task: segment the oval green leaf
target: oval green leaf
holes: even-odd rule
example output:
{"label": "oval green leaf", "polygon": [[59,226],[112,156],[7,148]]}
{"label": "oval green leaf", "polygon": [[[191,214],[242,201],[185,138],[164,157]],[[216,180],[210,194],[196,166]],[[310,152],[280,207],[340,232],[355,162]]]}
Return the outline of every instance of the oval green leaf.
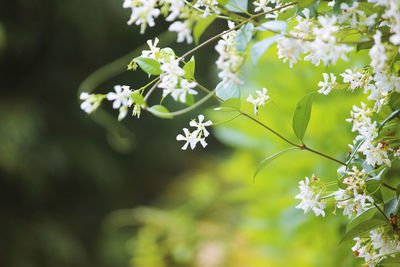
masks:
{"label": "oval green leaf", "polygon": [[389,224],[386,221],[377,219],[371,219],[366,221],[362,222],[351,229],[344,235],[342,239],[339,243],[340,244],[346,241],[351,240],[356,237],[358,237],[369,232],[370,231],[382,226]]}
{"label": "oval green leaf", "polygon": [[194,79],[195,67],[195,60],[193,55],[192,57],[189,62],[188,62],[184,65],[183,69],[185,72],[186,73],[182,76],[186,79]]}
{"label": "oval green leaf", "polygon": [[215,19],[217,17],[210,15],[212,16],[207,16],[207,17],[200,20],[195,26],[193,31],[193,35],[195,42],[196,46],[199,42],[200,38],[203,33],[207,28]]}
{"label": "oval green leaf", "polygon": [[312,101],[314,93],[315,92],[310,92],[312,93],[307,94],[304,96],[302,98],[298,103],[295,110],[293,118],[293,124],[292,124],[295,135],[302,141],[308,125],[310,118],[312,106]]}
{"label": "oval green leaf", "polygon": [[216,90],[216,95],[225,101],[226,100],[230,98],[240,98],[240,91],[238,85],[232,81],[229,81],[225,82],[221,82],[217,85]]}
{"label": "oval green leaf", "polygon": [[160,68],[161,67],[160,63],[156,60],[152,58],[151,58],[140,57],[135,59],[135,62],[140,66],[142,70],[148,74],[153,75],[159,75],[163,73]]}
{"label": "oval green leaf", "polygon": [[258,173],[265,167],[274,160],[286,152],[291,151],[289,150],[297,149],[297,147],[293,147],[286,149],[279,152],[261,161],[256,168],[255,172],[253,176],[253,184],[255,181],[255,179]]}

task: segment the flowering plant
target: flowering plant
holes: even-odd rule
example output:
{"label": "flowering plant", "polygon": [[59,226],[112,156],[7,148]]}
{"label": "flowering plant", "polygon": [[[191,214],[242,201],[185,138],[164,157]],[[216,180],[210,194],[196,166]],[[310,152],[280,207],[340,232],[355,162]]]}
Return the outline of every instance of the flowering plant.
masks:
{"label": "flowering plant", "polygon": [[[136,90],[126,85],[114,87],[115,92],[100,94],[81,93],[81,108],[88,113],[94,112],[105,99],[113,102],[113,108],[119,110],[118,120],[124,119],[133,105],[132,115],[139,118],[142,110],[162,118],[171,118],[192,111],[212,97],[219,101],[218,112],[237,113],[234,118],[245,117],[292,146],[263,160],[256,168],[254,178],[269,163],[283,154],[295,150],[308,151],[339,164],[336,183],[325,183],[314,174],[299,183],[300,193],[295,197],[301,201],[297,208],[325,217],[329,202],[334,204],[333,214],[338,209],[343,209],[343,214],[349,218],[349,229],[344,235],[342,241],[352,240],[357,241],[352,250],[356,256],[364,258],[366,265],[374,266],[400,262],[399,230],[397,221],[400,205],[400,185],[389,185],[386,178],[395,175],[391,171],[392,164],[400,160],[400,134],[398,128],[400,109],[400,7],[398,0],[380,0],[358,1],[348,0],[326,1],[302,0],[295,2],[283,0],[259,0],[250,4],[245,0],[199,0],[191,2],[184,0],[124,0],[123,7],[133,10],[128,24],[140,25],[141,33],[155,25],[154,19],[162,15],[170,23],[169,31],[177,33],[177,42],[196,43],[195,47],[179,57],[170,47],[158,48],[159,38],[147,41],[150,50],[144,50],[141,55],[131,60],[127,69],[135,71],[139,66],[147,75],[155,77],[148,84]],[[339,60],[348,61],[359,51],[367,51],[371,64],[358,68],[354,66],[337,73],[323,73],[323,80],[317,83],[319,89],[304,96],[298,103],[294,111],[292,126],[297,142],[290,140],[263,122],[258,116],[258,109],[272,101],[266,87],[242,98],[245,79],[241,75],[241,67],[249,60],[256,65],[260,57],[276,42],[278,57],[291,68],[302,59],[314,65],[335,65]],[[310,147],[303,142],[310,118],[313,99],[316,93],[328,95],[334,90],[344,90],[361,91],[365,96],[364,102],[354,104],[347,121],[352,124],[352,131],[357,133],[345,160],[340,160]],[[195,52],[218,40],[215,46],[218,57],[216,64],[220,81],[212,91],[195,79]],[[197,121],[193,119],[189,124],[194,130],[183,128],[184,135],[178,133],[176,140],[185,142],[181,149],[195,148],[199,143],[204,149],[207,145],[206,139],[210,134],[207,127],[217,125],[200,114]],[[217,19],[227,21],[228,29],[199,44],[200,37],[207,27]],[[166,96],[189,107],[171,112],[161,103]],[[162,98],[159,105],[148,105],[150,98],[157,89],[162,89]],[[207,94],[195,102],[196,88]],[[266,32],[272,33],[261,41],[256,38]],[[246,110],[245,102],[253,104],[250,112]]]}

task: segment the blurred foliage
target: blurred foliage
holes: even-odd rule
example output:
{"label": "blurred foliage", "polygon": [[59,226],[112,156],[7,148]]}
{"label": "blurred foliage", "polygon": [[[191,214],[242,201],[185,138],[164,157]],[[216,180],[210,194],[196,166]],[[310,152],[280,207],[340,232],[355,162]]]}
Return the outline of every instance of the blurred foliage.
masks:
{"label": "blurred foliage", "polygon": [[[340,216],[327,215],[328,220],[305,215],[296,208],[297,181],[314,173],[325,181],[335,181],[337,164],[303,151],[291,151],[272,163],[259,174],[254,185],[251,180],[256,166],[263,159],[287,147],[284,143],[247,119],[242,117],[213,129],[213,133],[225,146],[211,138],[206,151],[184,152],[179,150],[181,144],[174,141],[177,134],[195,113],[172,120],[164,120],[144,114],[140,120],[128,119],[116,126],[116,115],[109,107],[89,118],[81,111],[76,97],[79,84],[95,70],[137,49],[149,39],[166,29],[167,25],[160,23],[158,27],[149,29],[146,35],[139,35],[137,28],[125,25],[130,12],[121,8],[122,1],[83,1],[18,0],[0,2],[0,65],[2,96],[0,100],[0,235],[0,266],[132,266],[147,267],[158,266],[353,266],[356,258],[350,254],[350,244],[336,246],[345,228],[345,220]],[[317,72],[310,64],[302,63],[291,69],[277,59],[273,46],[267,55],[260,59],[259,66],[245,65],[243,72],[249,83],[242,86],[242,99],[255,90],[267,87],[273,101],[260,110],[260,119],[296,142],[291,129],[291,118],[296,102],[307,92],[314,90],[323,73],[346,68],[351,63],[344,63],[334,68],[321,66]],[[344,122],[353,103],[358,103],[362,96],[343,91],[316,97],[305,141],[308,145],[341,159],[352,139],[351,126]],[[128,84],[138,88],[147,82],[143,72],[127,72],[115,77],[128,64],[128,60],[109,76],[110,72],[102,73],[94,86],[99,91],[107,91],[115,84]],[[216,57],[210,47],[196,56],[196,77],[211,89],[217,82],[215,67],[209,67]],[[210,109],[206,115],[216,122],[227,119],[217,112]],[[188,46],[172,44],[174,50],[181,55]],[[362,67],[366,63],[362,54],[352,64]],[[220,24],[206,31],[206,37],[218,31]],[[252,105],[243,103],[248,111]]]}
{"label": "blurred foliage", "polygon": [[[327,218],[317,218],[313,215],[305,216],[301,210],[295,209],[297,202],[294,198],[298,191],[297,182],[314,173],[325,182],[336,181],[337,164],[307,152],[298,150],[290,151],[266,167],[252,185],[252,178],[256,165],[263,159],[289,146],[263,128],[242,116],[230,122],[213,128],[213,134],[222,142],[235,148],[235,152],[222,157],[205,155],[193,168],[201,170],[186,172],[159,198],[157,205],[113,212],[109,217],[105,226],[111,232],[131,231],[134,235],[127,243],[127,249],[131,254],[131,266],[342,266],[356,266],[361,264],[351,253],[351,242],[337,246],[346,226],[346,218],[328,213]],[[259,109],[259,119],[295,142],[299,142],[291,130],[291,119],[297,101],[305,94],[317,89],[316,85],[322,76],[322,72],[334,72],[346,68],[346,62],[334,67],[314,67],[307,63],[300,63],[293,69],[276,59],[276,51],[272,48],[255,69],[251,64],[245,66],[243,73],[249,82],[242,87],[242,105],[247,112],[252,113],[253,105],[244,101],[248,94],[267,86],[272,102]],[[340,159],[345,160],[348,144],[352,142],[351,125],[345,121],[353,104],[362,100],[361,95],[344,91],[336,91],[327,96],[316,96],[305,140],[307,145]],[[209,110],[208,115],[214,122],[225,121],[229,113]],[[366,64],[365,55],[358,54],[354,63],[361,67]],[[334,212],[333,201],[329,208]],[[232,111],[231,118],[237,114]]]}

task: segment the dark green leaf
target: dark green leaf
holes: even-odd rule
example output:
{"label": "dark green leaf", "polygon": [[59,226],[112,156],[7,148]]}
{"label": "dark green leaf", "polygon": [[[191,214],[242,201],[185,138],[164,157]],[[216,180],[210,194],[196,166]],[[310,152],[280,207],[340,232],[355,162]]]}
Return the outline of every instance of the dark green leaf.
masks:
{"label": "dark green leaf", "polygon": [[394,197],[385,202],[384,207],[384,212],[387,217],[390,218],[390,214],[396,215],[396,210],[398,206],[398,198],[396,197]]}
{"label": "dark green leaf", "polygon": [[353,149],[350,156],[348,161],[347,162],[347,168],[350,164],[349,163],[351,162],[356,154],[363,143],[365,139],[361,139],[357,140],[353,147]]}
{"label": "dark green leaf", "polygon": [[158,117],[162,118],[166,118],[171,119],[173,118],[170,114],[167,108],[161,105],[155,105],[151,107],[150,106],[149,110],[152,114]]}
{"label": "dark green leaf", "polygon": [[135,59],[135,62],[140,66],[143,71],[151,75],[158,75],[163,73],[160,68],[161,67],[160,63],[156,60],[152,58],[151,58],[140,57]]}
{"label": "dark green leaf", "polygon": [[253,183],[254,183],[256,176],[260,171],[275,159],[277,158],[286,152],[291,151],[289,150],[297,149],[297,147],[293,147],[286,149],[279,152],[261,161],[256,168],[255,172],[253,176]]}
{"label": "dark green leaf", "polygon": [[377,211],[375,207],[376,206],[374,206],[367,209],[360,213],[355,217],[350,220],[346,228],[347,230],[352,228],[364,221],[366,221],[372,218]]}
{"label": "dark green leaf", "polygon": [[298,103],[296,107],[293,118],[293,129],[297,137],[301,140],[303,140],[304,135],[306,131],[310,118],[312,105],[312,100],[314,92],[312,92],[308,94],[302,97],[302,98]]}
{"label": "dark green leaf", "polygon": [[392,120],[396,117],[398,117],[400,113],[400,109],[398,109],[396,110],[389,115],[384,121],[380,123],[378,130],[380,131],[384,125],[388,122]]}
{"label": "dark green leaf", "polygon": [[191,59],[191,60],[184,65],[183,69],[185,72],[186,73],[182,76],[186,79],[194,79],[195,67],[195,60],[193,55]]}
{"label": "dark green leaf", "polygon": [[400,93],[395,92],[391,94],[389,102],[390,107],[394,110],[400,109]]}
{"label": "dark green leaf", "polygon": [[276,35],[264,39],[258,42],[254,43],[252,47],[251,48],[251,56],[252,62],[256,65],[259,59],[268,49],[279,37],[280,36]]}
{"label": "dark green leaf", "polygon": [[247,46],[250,41],[252,37],[252,33],[254,28],[254,26],[252,23],[248,23],[244,25],[243,25],[238,31],[235,37],[235,41],[236,49],[239,51],[245,51],[247,47]]}
{"label": "dark green leaf", "polygon": [[377,181],[381,181],[381,180],[383,177],[383,175],[386,170],[386,168],[383,168],[378,174],[378,175],[367,178],[366,181],[367,182],[374,180]]}
{"label": "dark green leaf", "polygon": [[221,82],[217,85],[216,90],[216,95],[221,98],[221,99],[226,100],[230,98],[240,98],[240,91],[238,85],[232,81],[228,81],[226,82]]}
{"label": "dark green leaf", "polygon": [[207,28],[215,19],[217,17],[210,15],[212,16],[208,16],[200,20],[195,26],[193,31],[193,35],[195,42],[196,46],[199,42],[200,38],[203,33]]}
{"label": "dark green leaf", "polygon": [[364,221],[360,223],[348,231],[343,237],[339,244],[346,241],[351,240],[356,237],[362,236],[362,235],[367,233],[370,231],[382,226],[386,225],[388,223],[384,220],[374,219],[369,219],[371,220]]}

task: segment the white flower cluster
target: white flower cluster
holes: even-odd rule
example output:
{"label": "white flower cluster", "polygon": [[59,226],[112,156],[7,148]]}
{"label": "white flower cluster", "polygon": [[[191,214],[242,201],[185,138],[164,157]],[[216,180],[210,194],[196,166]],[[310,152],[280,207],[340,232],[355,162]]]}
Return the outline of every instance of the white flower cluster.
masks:
{"label": "white flower cluster", "polygon": [[[163,0],[159,1],[155,0],[124,0],[123,7],[126,8],[130,8],[132,11],[130,19],[128,22],[129,25],[134,23],[141,26],[141,34],[143,34],[147,26],[152,27],[155,25],[154,19],[158,17],[160,14],[164,14],[166,17],[166,21],[173,22],[169,27],[169,31],[178,33],[177,42],[182,42],[186,40],[188,44],[192,43],[193,39],[191,35],[191,24],[190,19],[183,21],[175,21],[177,19],[186,16],[184,11],[185,5],[184,0]],[[165,14],[164,10],[168,10]]]}
{"label": "white flower cluster", "polygon": [[[219,53],[219,57],[216,62],[217,68],[221,70],[218,74],[218,77],[222,79],[223,83],[231,81],[237,84],[241,84],[242,82],[237,75],[238,75],[239,68],[243,62],[243,56],[236,50],[235,41],[236,31],[232,31],[222,36],[222,39],[217,42],[219,43],[215,46],[215,50]],[[228,24],[229,28],[231,29],[235,27],[234,23],[229,21]]]}
{"label": "white flower cluster", "polygon": [[186,141],[186,143],[182,146],[182,150],[186,150],[190,144],[190,149],[194,149],[199,142],[203,147],[204,149],[207,145],[205,138],[210,135],[209,134],[208,130],[205,128],[211,125],[212,125],[212,121],[208,120],[207,122],[203,122],[204,120],[204,116],[200,114],[198,117],[198,123],[194,120],[193,120],[188,124],[192,127],[196,127],[196,131],[195,129],[191,134],[187,128],[183,128],[183,131],[185,135],[180,134],[175,138],[179,141]]}
{"label": "white flower cluster", "polygon": [[398,238],[394,238],[393,234],[388,233],[388,229],[384,227],[381,227],[374,230],[370,231],[368,237],[361,237],[354,238],[356,244],[352,248],[355,255],[360,258],[364,258],[366,265],[371,266],[376,266],[380,262],[387,257],[394,257],[393,253],[398,253],[400,250],[400,244]]}
{"label": "white flower cluster", "polygon": [[385,7],[385,10],[383,14],[382,13],[382,18],[386,20],[385,25],[389,26],[392,34],[389,39],[392,44],[395,45],[399,46],[398,50],[400,53],[400,4],[398,0],[376,0],[376,6],[381,6]]}
{"label": "white flower cluster", "polygon": [[343,179],[343,184],[347,185],[346,189],[340,189],[334,193],[337,208],[343,208],[343,215],[351,218],[353,214],[359,214],[369,208],[374,204],[373,198],[367,194],[366,189],[366,183],[364,179],[367,173],[363,170],[360,171],[356,166],[353,166],[352,171],[346,171],[345,173],[350,176]]}
{"label": "white flower cluster", "polygon": [[305,214],[311,210],[315,213],[316,217],[320,215],[324,217],[325,215],[324,209],[326,205],[325,204],[320,198],[320,193],[318,193],[314,192],[319,188],[310,186],[315,182],[318,181],[313,174],[311,180],[307,177],[305,177],[305,180],[299,182],[299,185],[300,193],[294,197],[299,200],[300,198],[301,202],[300,204],[296,206],[296,208],[303,209]]}
{"label": "white flower cluster", "polygon": [[337,43],[335,35],[339,32],[340,28],[337,24],[337,16],[319,16],[317,21],[313,24],[313,20],[309,17],[310,13],[309,9],[303,9],[304,18],[297,16],[298,24],[293,30],[289,32],[289,37],[282,36],[278,38],[277,43],[278,53],[278,57],[283,59],[284,62],[288,61],[291,67],[298,62],[301,54],[306,54],[304,60],[308,61],[317,66],[318,66],[322,60],[326,66],[330,63],[335,64],[339,58],[346,61],[348,60],[347,53],[351,52],[354,48],[343,44]]}
{"label": "white flower cluster", "polygon": [[[253,5],[257,7],[253,10],[256,12],[261,12],[259,11],[266,12],[267,12],[277,8],[281,7],[283,3],[282,4],[281,0],[257,0],[253,2]],[[274,11],[276,12],[272,12],[265,15],[265,18],[269,18],[276,19],[278,16],[278,11]],[[283,11],[282,8],[281,11]],[[293,7],[288,7],[291,8]]]}
{"label": "white flower cluster", "polygon": [[341,3],[340,7],[342,11],[342,14],[338,15],[338,22],[341,24],[349,23],[350,27],[353,28],[357,28],[361,26],[370,26],[374,25],[377,14],[373,14],[368,17],[366,16],[365,12],[359,9],[359,3],[357,2],[353,2],[352,6],[350,6],[346,3]]}
{"label": "white flower cluster", "polygon": [[132,11],[130,19],[128,22],[129,26],[134,23],[141,26],[141,33],[143,34],[147,26],[152,27],[155,25],[154,19],[160,15],[161,11],[156,7],[158,3],[156,0],[124,0],[123,8],[130,8]]}
{"label": "white flower cluster", "polygon": [[218,1],[216,0],[197,0],[194,5],[194,7],[199,8],[205,7],[203,15],[203,17],[207,17],[210,13],[210,11],[211,9],[214,13],[219,14],[220,12],[218,9]]}
{"label": "white flower cluster", "polygon": [[332,73],[330,73],[330,76],[331,80],[329,83],[329,76],[327,73],[323,73],[324,81],[320,81],[318,84],[319,88],[320,87],[322,88],[317,92],[326,95],[328,95],[331,91],[337,85],[336,80],[336,76]]}
{"label": "white flower cluster", "polygon": [[142,51],[142,57],[147,57],[155,59],[160,62],[161,66],[160,68],[163,72],[160,76],[161,81],[158,86],[158,87],[163,89],[163,98],[171,94],[171,95],[175,101],[179,101],[185,104],[188,94],[192,95],[196,95],[198,93],[193,88],[197,87],[197,82],[192,82],[182,77],[186,72],[179,66],[179,62],[175,58],[175,54],[170,48],[162,49],[158,48],[157,45],[159,41],[156,37],[154,43],[150,39],[147,42],[149,46],[150,50],[146,50]]}
{"label": "white flower cluster", "polygon": [[98,95],[94,94],[90,94],[86,92],[82,92],[80,95],[80,100],[84,100],[83,101],[80,106],[80,108],[89,114],[96,110],[99,106],[100,105],[103,98]]}
{"label": "white flower cluster", "polygon": [[384,142],[375,142],[375,138],[378,136],[378,132],[377,125],[376,121],[372,122],[372,110],[367,107],[365,103],[361,103],[361,108],[353,105],[353,111],[351,111],[351,118],[346,120],[353,123],[352,131],[358,131],[359,134],[356,138],[356,140],[364,139],[363,143],[360,147],[358,151],[363,153],[365,155],[367,164],[368,164],[374,167],[377,165],[381,165],[384,163],[389,166],[391,166],[391,162],[388,157],[388,149]]}
{"label": "white flower cluster", "polygon": [[263,87],[262,91],[257,90],[256,92],[258,96],[255,99],[250,93],[247,99],[247,101],[253,104],[254,108],[254,114],[258,114],[258,107],[263,106],[270,97],[267,94],[267,89]]}

